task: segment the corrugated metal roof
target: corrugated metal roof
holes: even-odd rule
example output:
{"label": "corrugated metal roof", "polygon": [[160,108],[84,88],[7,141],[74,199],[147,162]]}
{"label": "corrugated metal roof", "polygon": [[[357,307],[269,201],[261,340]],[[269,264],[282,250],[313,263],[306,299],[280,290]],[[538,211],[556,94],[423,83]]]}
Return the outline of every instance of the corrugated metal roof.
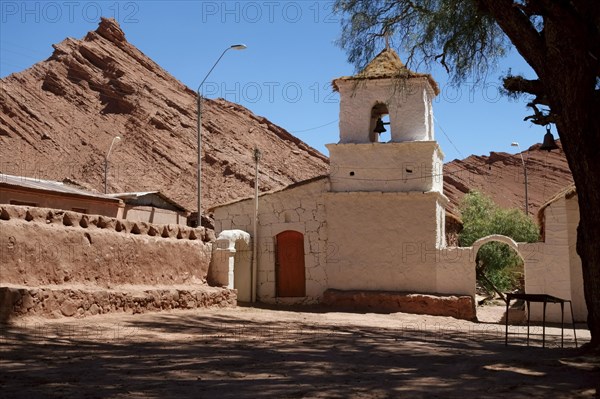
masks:
{"label": "corrugated metal roof", "polygon": [[184,207],[168,197],[159,191],[150,191],[146,192],[135,192],[119,193],[109,194],[110,197],[118,198],[126,202],[129,199],[133,200],[148,196],[155,196],[161,199],[180,211],[189,212],[189,210]]}
{"label": "corrugated metal roof", "polygon": [[92,192],[61,182],[21,176],[15,176],[0,173],[0,185],[8,185],[32,189],[42,190],[60,193],[83,196],[103,199],[109,201],[114,201],[119,199],[106,195]]}

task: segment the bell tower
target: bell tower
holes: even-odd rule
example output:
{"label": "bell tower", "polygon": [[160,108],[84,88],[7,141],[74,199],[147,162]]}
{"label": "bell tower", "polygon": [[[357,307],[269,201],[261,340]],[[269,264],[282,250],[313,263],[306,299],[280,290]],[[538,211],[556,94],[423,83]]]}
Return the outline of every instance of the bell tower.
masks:
{"label": "bell tower", "polygon": [[340,142],[327,145],[330,153],[331,171],[330,178],[332,191],[346,192],[352,191],[406,192],[415,191],[426,192],[433,191],[442,192],[442,166],[443,154],[434,137],[432,99],[440,92],[437,84],[429,74],[416,73],[405,67],[394,50],[386,48],[373,59],[362,71],[355,75],[337,78],[333,82],[333,88],[340,93],[340,111],[339,120]]}
{"label": "bell tower", "polygon": [[[401,259],[407,247],[433,250],[445,247],[445,208],[448,200],[443,193],[443,154],[434,137],[432,100],[439,92],[438,86],[430,75],[413,72],[406,68],[393,50],[386,48],[356,75],[334,79],[333,86],[340,94],[340,139],[338,143],[327,145],[330,155],[329,191],[326,196],[329,232],[329,240],[333,243],[345,243],[349,236],[362,232],[367,237],[378,237],[373,241],[365,238],[369,244],[368,248],[361,248],[360,244],[339,247],[339,267],[359,268],[373,263],[372,259],[387,251],[396,251],[394,256],[373,267],[383,270],[402,270],[410,265],[401,265]],[[402,287],[404,283],[397,281],[389,287]],[[424,279],[435,281],[433,276]]]}

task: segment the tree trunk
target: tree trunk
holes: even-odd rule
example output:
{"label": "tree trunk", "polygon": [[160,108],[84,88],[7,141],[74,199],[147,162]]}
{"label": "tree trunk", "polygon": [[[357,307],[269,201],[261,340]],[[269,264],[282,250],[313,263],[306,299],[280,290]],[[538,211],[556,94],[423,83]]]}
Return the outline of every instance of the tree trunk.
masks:
{"label": "tree trunk", "polygon": [[[581,190],[578,187],[578,194],[581,219],[578,228],[577,251],[582,260],[582,264],[585,296],[588,312],[588,326],[590,330],[592,339],[590,345],[593,348],[600,348],[600,245],[598,241],[600,237],[600,212],[598,208],[598,200],[594,203],[590,203],[588,199],[589,195],[583,191],[590,191],[585,189]],[[596,193],[599,189],[595,189]]]}
{"label": "tree trunk", "polygon": [[[559,132],[564,145],[568,145],[565,151],[576,184],[580,214],[580,220],[577,232],[577,252],[581,258],[585,297],[588,311],[588,326],[592,336],[591,348],[600,348],[600,182],[600,124],[598,120],[598,113],[600,109],[596,108],[594,112],[591,108],[585,113],[575,111],[573,116],[564,117],[566,124],[559,123]],[[587,104],[580,104],[585,109]]]}
{"label": "tree trunk", "polygon": [[545,36],[548,50],[542,80],[549,98],[551,109],[557,115],[556,124],[566,157],[573,175],[577,191],[580,214],[577,239],[577,252],[581,258],[585,297],[588,311],[588,324],[591,334],[591,348],[600,348],[600,241],[600,173],[600,99],[595,89],[596,79],[596,63],[588,50],[590,37],[575,34],[567,35],[560,23],[547,22],[545,26]]}
{"label": "tree trunk", "polygon": [[[573,2],[533,2],[545,10],[541,14],[543,21],[543,31],[539,32],[534,28],[529,19],[521,13],[513,0],[475,0],[492,15],[517,49],[534,70],[543,86],[552,113],[555,118],[560,139],[576,185],[580,212],[580,222],[578,228],[577,251],[581,259],[585,298],[588,310],[588,324],[591,334],[591,348],[600,348],[600,241],[600,162],[600,95],[595,85],[598,72],[598,56],[594,54],[597,47],[597,13],[591,13],[575,7]],[[590,0],[590,10],[594,8]]]}

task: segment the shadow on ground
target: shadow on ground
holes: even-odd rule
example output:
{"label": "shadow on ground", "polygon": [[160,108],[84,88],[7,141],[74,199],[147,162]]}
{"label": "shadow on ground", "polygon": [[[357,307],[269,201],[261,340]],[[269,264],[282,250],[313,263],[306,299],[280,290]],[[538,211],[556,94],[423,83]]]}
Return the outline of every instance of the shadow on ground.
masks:
{"label": "shadow on ground", "polygon": [[[208,312],[188,312],[131,316],[98,321],[93,318],[68,322],[21,324],[0,327],[0,393],[7,398],[75,397],[92,398],[116,397],[175,398],[381,398],[404,397],[416,398],[569,397],[594,397],[600,377],[597,368],[577,367],[577,361],[565,362],[560,360],[578,355],[575,349],[504,346],[504,336],[497,327],[469,330],[463,326],[482,326],[474,323],[459,323],[456,328],[423,327],[417,324],[377,326],[360,323],[328,323],[326,319],[316,323],[311,317],[278,318],[276,310],[258,310],[259,317],[250,317],[242,311],[228,313]],[[269,318],[261,319],[260,312],[270,312]]]}

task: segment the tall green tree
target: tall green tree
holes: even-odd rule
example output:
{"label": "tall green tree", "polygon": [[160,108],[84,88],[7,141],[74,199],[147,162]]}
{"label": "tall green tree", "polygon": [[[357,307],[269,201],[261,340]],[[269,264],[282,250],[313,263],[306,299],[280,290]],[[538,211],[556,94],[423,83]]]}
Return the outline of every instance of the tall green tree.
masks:
{"label": "tall green tree", "polygon": [[[459,236],[459,242],[461,246],[472,246],[476,240],[494,234],[499,234],[507,236],[518,242],[536,242],[539,238],[539,229],[533,220],[517,209],[504,209],[495,204],[491,198],[477,191],[472,191],[463,197],[460,206],[463,228]],[[519,255],[506,244],[497,242],[491,242],[481,246],[476,258],[479,282],[489,290],[494,289],[505,290],[515,288],[518,282],[517,271],[522,268],[523,262]],[[493,286],[489,286],[488,280]]]}
{"label": "tall green tree", "polygon": [[336,0],[335,8],[342,16],[342,32],[339,44],[347,51],[348,59],[358,67],[364,66],[383,45],[382,37],[388,36],[393,44],[408,52],[408,65],[415,65],[415,61],[439,62],[446,68],[455,83],[463,82],[471,73],[480,76],[513,46],[531,67],[537,76],[531,80],[520,76],[505,76],[503,84],[508,93],[529,96],[533,113],[528,119],[539,125],[555,124],[576,185],[581,218],[578,228],[577,252],[581,258],[592,348],[600,348],[600,245],[596,242],[600,236],[600,102],[600,1],[596,0]]}

